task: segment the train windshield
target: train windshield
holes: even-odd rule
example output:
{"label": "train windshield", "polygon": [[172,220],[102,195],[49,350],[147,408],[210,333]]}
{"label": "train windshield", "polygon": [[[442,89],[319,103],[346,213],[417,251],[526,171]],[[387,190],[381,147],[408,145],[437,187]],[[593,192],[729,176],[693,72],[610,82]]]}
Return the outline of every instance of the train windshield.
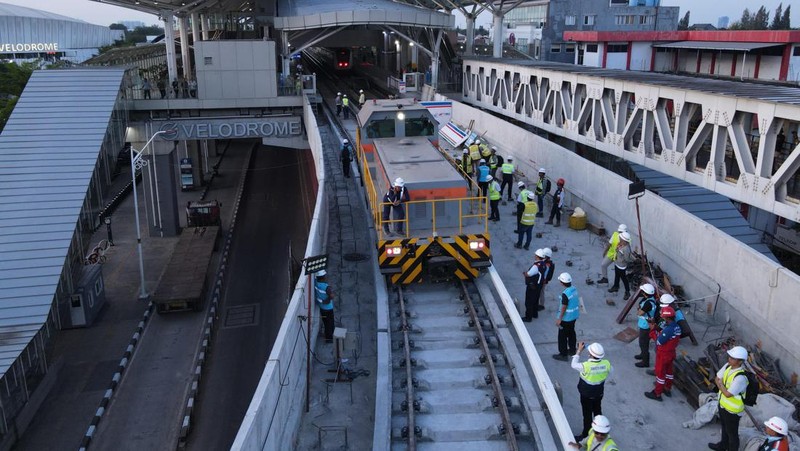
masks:
{"label": "train windshield", "polygon": [[405,124],[405,134],[407,137],[424,136],[433,136],[435,128],[431,121],[426,117],[422,117],[420,118],[407,118]]}
{"label": "train windshield", "polygon": [[366,128],[368,138],[391,138],[395,137],[395,120],[391,117],[386,119],[377,119],[369,121],[369,122]]}

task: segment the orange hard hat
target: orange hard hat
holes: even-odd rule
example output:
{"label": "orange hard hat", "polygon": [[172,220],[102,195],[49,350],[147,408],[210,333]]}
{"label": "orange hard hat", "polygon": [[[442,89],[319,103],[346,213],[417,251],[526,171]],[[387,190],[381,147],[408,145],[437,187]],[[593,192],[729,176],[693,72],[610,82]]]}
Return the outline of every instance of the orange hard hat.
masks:
{"label": "orange hard hat", "polygon": [[559,178],[557,181],[557,185],[560,186],[564,186],[565,182],[566,181],[562,178]]}

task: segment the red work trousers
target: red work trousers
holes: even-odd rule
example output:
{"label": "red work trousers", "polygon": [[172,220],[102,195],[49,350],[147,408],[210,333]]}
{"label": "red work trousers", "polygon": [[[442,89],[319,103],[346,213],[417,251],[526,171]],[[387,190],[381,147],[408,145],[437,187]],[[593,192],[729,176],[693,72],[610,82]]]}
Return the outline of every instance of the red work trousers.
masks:
{"label": "red work trousers", "polygon": [[656,382],[654,391],[656,395],[660,396],[665,391],[671,390],[674,378],[673,373],[673,365],[676,354],[675,350],[661,351],[657,346],[655,361],[655,372]]}

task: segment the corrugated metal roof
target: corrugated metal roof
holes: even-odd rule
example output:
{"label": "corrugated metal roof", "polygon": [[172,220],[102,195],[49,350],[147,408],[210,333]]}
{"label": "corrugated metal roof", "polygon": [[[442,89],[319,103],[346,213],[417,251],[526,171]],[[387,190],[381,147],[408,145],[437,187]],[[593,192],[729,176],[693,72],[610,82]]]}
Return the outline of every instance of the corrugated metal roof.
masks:
{"label": "corrugated metal roof", "polygon": [[278,5],[279,16],[274,19],[276,29],[287,30],[294,30],[311,29],[336,26],[344,26],[375,23],[374,24],[420,27],[453,28],[455,16],[441,12],[390,0],[329,0],[325,1],[315,0],[279,0]]}
{"label": "corrugated metal roof", "polygon": [[757,49],[785,45],[782,43],[763,43],[741,42],[725,42],[703,41],[682,41],[670,43],[652,45],[656,48],[694,49],[701,50],[720,50],[743,51],[749,51]]}
{"label": "corrugated metal roof", "polygon": [[761,239],[761,232],[752,228],[735,206],[730,199],[717,193],[635,163],[628,163],[639,179],[645,181],[646,188],[701,219],[766,256],[774,261],[778,261],[769,248]]}
{"label": "corrugated metal roof", "polygon": [[27,17],[57,20],[65,20],[74,22],[85,23],[85,21],[49,12],[11,4],[4,3],[0,3],[0,16],[23,17]]}
{"label": "corrugated metal roof", "polygon": [[38,71],[33,73],[0,138],[0,282],[0,378],[46,322],[59,280],[115,103],[121,87],[125,68],[97,68]]}

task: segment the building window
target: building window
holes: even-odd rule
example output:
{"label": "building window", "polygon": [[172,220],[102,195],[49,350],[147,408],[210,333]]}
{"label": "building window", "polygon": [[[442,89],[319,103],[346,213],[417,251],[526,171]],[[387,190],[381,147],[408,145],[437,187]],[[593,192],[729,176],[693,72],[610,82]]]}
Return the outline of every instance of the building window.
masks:
{"label": "building window", "polygon": [[598,51],[598,44],[587,44],[586,47],[586,52],[589,53],[597,53]]}
{"label": "building window", "polygon": [[574,15],[567,15],[565,18],[565,25],[575,25],[576,23],[576,16]]}
{"label": "building window", "polygon": [[629,0],[610,0],[609,6],[628,6],[629,2]]}
{"label": "building window", "polygon": [[550,52],[553,53],[560,53],[561,51],[561,44],[552,44],[551,47]]}
{"label": "building window", "polygon": [[213,57],[204,57],[204,65],[209,66],[209,65],[213,65]]}
{"label": "building window", "polygon": [[566,44],[565,47],[565,52],[568,53],[574,53],[575,51],[575,44]]}
{"label": "building window", "polygon": [[653,15],[642,15],[644,16],[639,16],[639,24],[646,25],[651,25],[655,23],[655,16]]}
{"label": "building window", "polygon": [[800,56],[800,46],[798,46],[793,49],[793,56],[797,57]]}
{"label": "building window", "polygon": [[584,17],[584,25],[591,26],[593,26],[595,23],[595,15],[587,15],[585,16]]}
{"label": "building window", "polygon": [[608,53],[627,53],[628,49],[628,45],[626,44],[609,44],[608,47]]}
{"label": "building window", "polygon": [[[616,25],[633,25],[637,23],[637,16],[633,15],[616,15],[615,17],[615,21]],[[643,17],[645,16],[640,16]]]}

